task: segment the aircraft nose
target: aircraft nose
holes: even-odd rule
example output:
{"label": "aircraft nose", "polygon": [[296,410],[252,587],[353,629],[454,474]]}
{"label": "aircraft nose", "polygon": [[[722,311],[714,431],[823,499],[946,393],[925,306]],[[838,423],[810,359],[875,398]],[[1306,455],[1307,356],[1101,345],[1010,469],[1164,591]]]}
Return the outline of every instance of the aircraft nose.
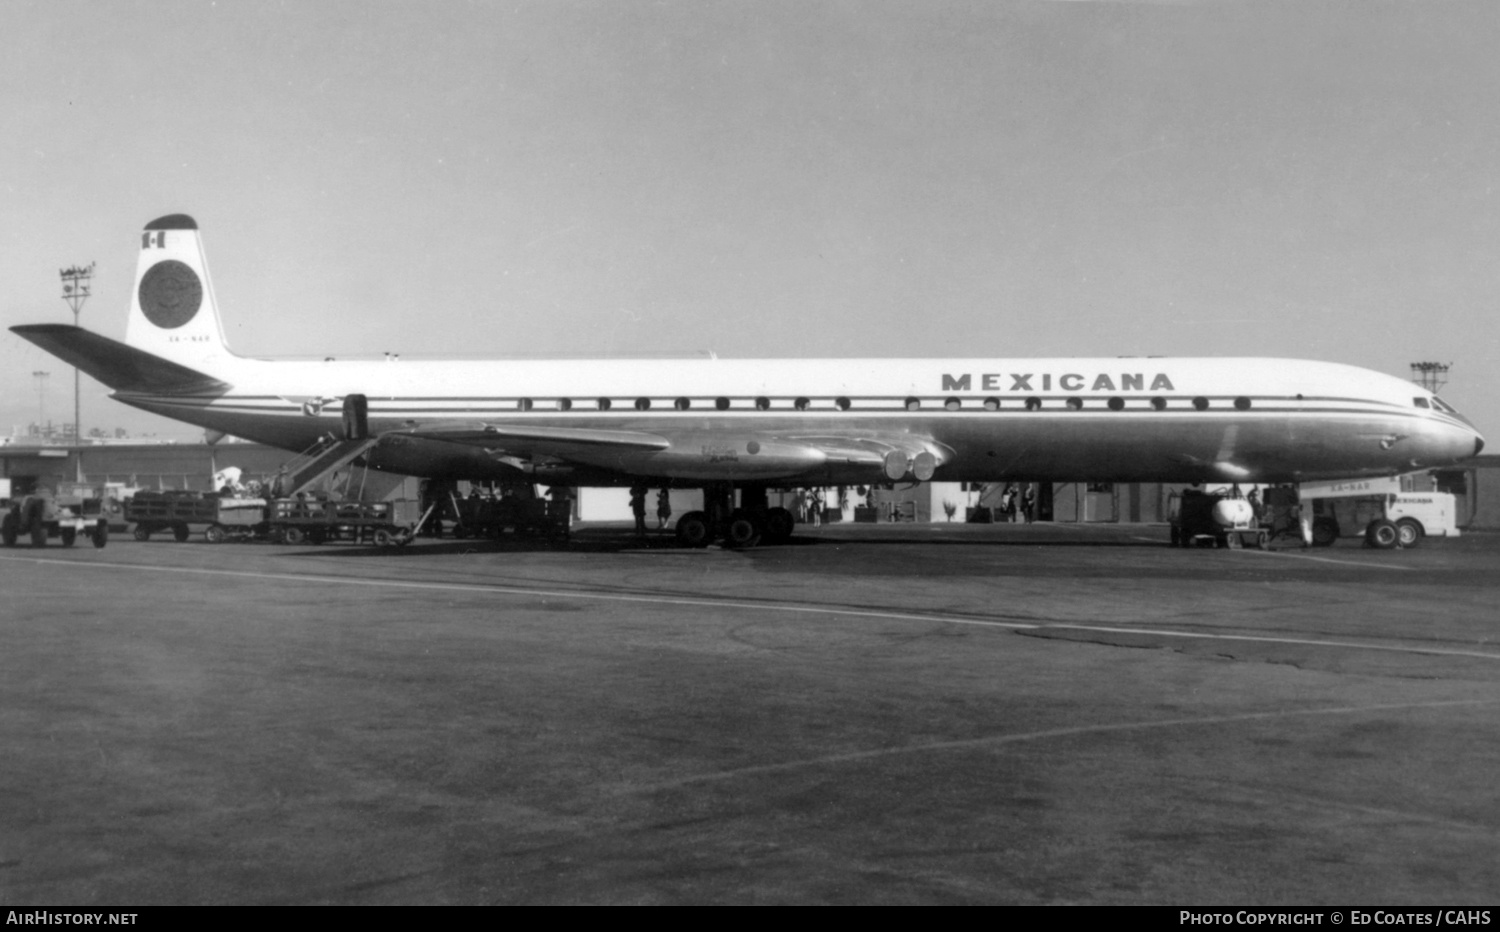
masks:
{"label": "aircraft nose", "polygon": [[1474,442],[1475,445],[1473,455],[1475,457],[1479,456],[1485,445],[1485,442],[1483,437],[1476,434]]}

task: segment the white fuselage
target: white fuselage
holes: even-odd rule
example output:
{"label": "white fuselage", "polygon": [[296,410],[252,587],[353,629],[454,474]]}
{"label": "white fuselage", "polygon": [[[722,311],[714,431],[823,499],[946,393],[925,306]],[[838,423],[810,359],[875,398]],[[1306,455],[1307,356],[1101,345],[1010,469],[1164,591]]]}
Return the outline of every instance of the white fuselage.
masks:
{"label": "white fuselage", "polygon": [[[116,393],[120,400],[177,419],[297,451],[339,428],[341,399],[357,394],[367,398],[371,433],[451,436],[466,431],[580,429],[644,432],[670,439],[672,450],[569,449],[567,459],[599,473],[686,479],[863,481],[869,468],[827,461],[808,463],[805,475],[755,473],[746,445],[823,438],[917,438],[938,447],[938,478],[970,482],[1017,478],[1111,481],[1282,481],[1393,474],[1455,462],[1474,454],[1482,441],[1471,425],[1425,390],[1400,379],[1346,365],[1298,360],[1233,358],[687,360],[271,361],[226,357],[211,372],[232,387],[221,395],[162,396]],[[511,445],[496,443],[492,454],[515,453]]]}

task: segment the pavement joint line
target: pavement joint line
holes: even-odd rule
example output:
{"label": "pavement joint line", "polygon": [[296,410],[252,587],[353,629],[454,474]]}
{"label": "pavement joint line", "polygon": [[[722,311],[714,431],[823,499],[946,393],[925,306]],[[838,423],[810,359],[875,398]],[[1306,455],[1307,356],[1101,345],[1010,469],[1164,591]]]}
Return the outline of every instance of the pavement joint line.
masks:
{"label": "pavement joint line", "polygon": [[1386,563],[1375,564],[1324,557],[1296,554],[1285,552],[1250,549],[1242,549],[1244,553],[1275,557],[1284,557],[1292,559],[1341,564],[1371,569],[1411,571],[1417,568],[1402,565]]}
{"label": "pavement joint line", "polygon": [[326,576],[309,574],[272,573],[143,564],[121,564],[105,562],[0,556],[0,560],[52,565],[230,577],[293,582],[324,583],[381,588],[401,588],[582,599],[602,601],[745,609],[892,619],[1015,629],[1035,629],[1045,627],[1041,622],[1008,622],[947,616],[832,607],[807,604],[763,603],[725,599],[635,595],[567,590],[553,590],[493,584],[449,583]]}
{"label": "pavement joint line", "polygon": [[1119,627],[1062,622],[1010,622],[939,615],[844,608],[806,604],[763,603],[723,599],[635,595],[544,589],[488,584],[426,582],[283,573],[272,573],[145,564],[125,564],[86,560],[71,560],[3,555],[0,560],[8,562],[196,575],[387,588],[469,592],[649,604],[740,609],[961,625],[1021,631],[1069,630],[1102,633],[1327,647],[1446,656],[1457,656],[1500,661],[1500,654],[1429,647],[1380,645],[1341,641]]}
{"label": "pavement joint line", "polygon": [[1162,629],[1113,627],[1098,625],[1085,625],[1063,622],[1034,625],[1040,630],[1055,630],[1059,629],[1121,634],[1137,634],[1190,639],[1208,639],[1246,641],[1309,646],[1327,646],[1392,652],[1471,657],[1490,660],[1500,660],[1500,654],[1472,651],[1414,646],[1397,646],[1283,637],[1210,633],[1206,632],[1180,632]]}
{"label": "pavement joint line", "polygon": [[[1389,564],[1368,563],[1307,555],[1296,555],[1269,550],[1261,550],[1253,548],[1242,548],[1240,552],[1270,556],[1285,556],[1296,559],[1353,566],[1369,569],[1391,569],[1403,571],[1412,571],[1414,567]],[[1133,536],[1132,540],[1161,543],[1153,538]]]}
{"label": "pavement joint line", "polygon": [[1500,704],[1500,699],[1472,699],[1307,709],[1291,709],[1230,715],[1074,726],[1019,734],[1009,734],[872,749],[687,776],[639,787],[623,788],[620,794],[634,794],[664,790],[694,784],[732,780],[742,777],[793,771],[813,767],[854,763],[900,755],[993,747],[1058,738],[1168,728],[1244,723],[1302,716],[1351,715],[1398,711]]}

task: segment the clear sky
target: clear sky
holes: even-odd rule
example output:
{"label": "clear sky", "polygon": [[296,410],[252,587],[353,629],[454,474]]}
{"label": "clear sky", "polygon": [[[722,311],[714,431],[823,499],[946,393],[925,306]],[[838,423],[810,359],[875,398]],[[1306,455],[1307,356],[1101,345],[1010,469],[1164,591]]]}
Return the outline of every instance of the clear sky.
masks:
{"label": "clear sky", "polygon": [[[59,292],[58,268],[93,260],[99,268],[83,325],[121,338],[142,225],[161,214],[187,212],[199,221],[232,348],[253,355],[718,354],[722,356],[1261,355],[1329,359],[1407,377],[1412,360],[1453,363],[1446,397],[1500,444],[1500,53],[1500,2],[921,2],[549,0],[543,2],[210,0],[0,1],[0,324],[72,321]],[[38,418],[37,370],[51,371],[44,403],[52,421],[71,420],[71,369],[6,332],[0,335],[0,433]],[[195,430],[130,411],[85,378],[84,424],[193,438]]]}

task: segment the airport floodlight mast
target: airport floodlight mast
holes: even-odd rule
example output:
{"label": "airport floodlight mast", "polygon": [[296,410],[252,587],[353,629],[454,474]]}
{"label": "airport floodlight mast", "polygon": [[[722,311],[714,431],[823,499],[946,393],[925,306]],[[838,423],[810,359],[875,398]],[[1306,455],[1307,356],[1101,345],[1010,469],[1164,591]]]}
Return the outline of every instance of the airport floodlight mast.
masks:
{"label": "airport floodlight mast", "polygon": [[[69,304],[75,319],[75,327],[79,326],[79,316],[83,305],[91,293],[91,281],[96,264],[92,262],[85,266],[76,265],[59,271],[63,289],[62,298]],[[80,379],[79,370],[75,365],[74,378],[75,397],[73,431],[74,446],[82,444],[83,433],[81,422],[80,391]],[[77,455],[77,480],[82,481],[82,452]]]}
{"label": "airport floodlight mast", "polygon": [[1437,393],[1446,385],[1448,373],[1451,367],[1451,363],[1445,364],[1434,362],[1414,362],[1410,364],[1412,372],[1411,380],[1431,392]]}

